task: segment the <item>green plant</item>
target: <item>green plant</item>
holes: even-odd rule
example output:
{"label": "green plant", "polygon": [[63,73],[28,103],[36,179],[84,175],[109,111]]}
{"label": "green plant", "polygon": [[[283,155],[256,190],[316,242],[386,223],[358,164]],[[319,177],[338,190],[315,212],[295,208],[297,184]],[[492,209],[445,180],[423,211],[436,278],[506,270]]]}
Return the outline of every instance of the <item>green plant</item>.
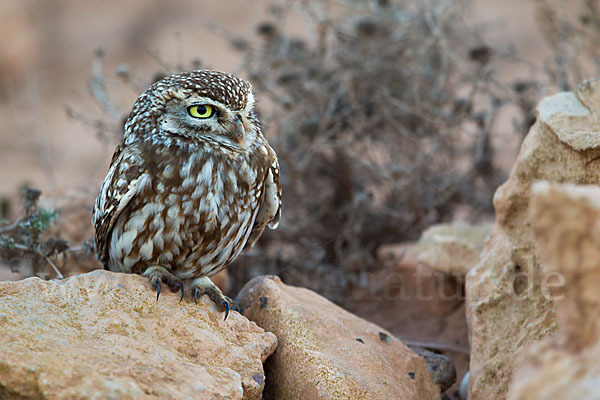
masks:
{"label": "green plant", "polygon": [[6,221],[0,222],[0,259],[9,265],[13,272],[18,272],[26,276],[38,275],[43,277],[48,275],[47,267],[50,266],[58,278],[64,278],[53,260],[60,256],[65,256],[70,244],[65,240],[55,237],[46,237],[47,230],[58,217],[58,212],[40,207],[38,203],[42,192],[30,187],[26,187],[22,190],[23,206],[22,214],[14,223],[10,224]]}

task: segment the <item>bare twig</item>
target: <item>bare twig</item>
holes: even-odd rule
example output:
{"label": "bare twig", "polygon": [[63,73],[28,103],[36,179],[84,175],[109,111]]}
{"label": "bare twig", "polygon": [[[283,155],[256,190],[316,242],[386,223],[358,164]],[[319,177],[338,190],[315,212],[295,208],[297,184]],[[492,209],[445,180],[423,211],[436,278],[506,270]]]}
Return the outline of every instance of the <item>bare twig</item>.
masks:
{"label": "bare twig", "polygon": [[64,279],[64,277],[56,266],[49,257],[45,257],[45,259],[55,272],[58,278],[60,279]]}
{"label": "bare twig", "polygon": [[89,87],[90,87],[90,91],[93,97],[107,114],[109,115],[114,122],[120,122],[120,116],[117,110],[110,100],[105,88],[106,80],[103,70],[103,62],[104,52],[102,49],[98,49],[92,61],[92,75]]}
{"label": "bare twig", "polygon": [[14,223],[9,225],[0,227],[0,234],[10,232],[14,230],[18,227],[18,221]]}

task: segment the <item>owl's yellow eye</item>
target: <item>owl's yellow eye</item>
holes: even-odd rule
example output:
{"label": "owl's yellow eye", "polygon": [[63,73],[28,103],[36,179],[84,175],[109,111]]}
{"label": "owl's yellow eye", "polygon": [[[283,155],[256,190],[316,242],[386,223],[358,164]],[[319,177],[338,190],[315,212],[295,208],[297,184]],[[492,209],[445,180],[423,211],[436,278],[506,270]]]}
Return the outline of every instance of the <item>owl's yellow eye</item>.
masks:
{"label": "owl's yellow eye", "polygon": [[215,109],[210,105],[193,105],[188,108],[188,111],[189,115],[195,118],[199,118],[204,119],[208,118],[214,115],[215,111]]}

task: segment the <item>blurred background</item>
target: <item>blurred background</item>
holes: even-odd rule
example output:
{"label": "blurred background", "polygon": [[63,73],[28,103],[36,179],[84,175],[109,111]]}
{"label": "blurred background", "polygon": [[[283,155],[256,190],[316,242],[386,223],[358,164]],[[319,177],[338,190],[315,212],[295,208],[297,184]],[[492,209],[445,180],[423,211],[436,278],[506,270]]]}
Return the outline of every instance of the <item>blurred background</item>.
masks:
{"label": "blurred background", "polygon": [[232,297],[252,277],[267,273],[280,275],[286,283],[309,287],[352,311],[378,323],[404,339],[430,340],[431,347],[450,351],[460,372],[469,363],[461,280],[448,277],[442,284],[454,288],[452,302],[428,303],[401,300],[389,286],[413,282],[398,272],[398,265],[415,263],[402,249],[391,260],[380,251],[414,242],[433,223],[460,221],[475,223],[493,220],[493,192],[505,180],[518,153],[520,143],[535,120],[535,105],[544,95],[571,88],[599,71],[600,16],[598,0],[463,0],[447,1],[339,0],[257,1],[145,0],[86,2],[71,0],[1,0],[0,9],[0,119],[0,279],[66,276],[100,267],[93,258],[91,210],[133,101],[154,81],[171,73],[192,69],[218,69],[243,76],[253,83],[266,133],[280,159],[284,189],[283,215],[279,230],[266,232],[258,245],[238,258],[220,282]]}

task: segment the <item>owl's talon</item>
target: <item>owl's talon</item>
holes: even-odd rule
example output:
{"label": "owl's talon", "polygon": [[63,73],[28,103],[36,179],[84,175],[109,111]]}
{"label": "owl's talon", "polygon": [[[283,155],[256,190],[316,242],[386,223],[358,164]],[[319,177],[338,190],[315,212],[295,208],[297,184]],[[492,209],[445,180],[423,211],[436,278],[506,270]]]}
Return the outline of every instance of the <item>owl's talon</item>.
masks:
{"label": "owl's talon", "polygon": [[146,271],[141,275],[148,278],[150,282],[152,287],[156,290],[157,295],[155,300],[158,301],[160,296],[161,290],[161,283],[165,283],[169,286],[172,291],[176,291],[180,290],[181,294],[180,303],[183,298],[184,292],[184,287],[181,281],[165,268],[161,266],[153,266],[146,269]]}
{"label": "owl's talon", "polygon": [[227,320],[228,315],[230,311],[230,306],[228,300],[224,301],[223,305],[225,308],[225,314],[224,321]]}
{"label": "owl's talon", "polygon": [[224,320],[226,320],[229,314],[230,310],[230,299],[223,295],[222,291],[207,277],[205,276],[200,278],[195,279],[192,283],[194,300],[197,305],[197,296],[206,294],[217,306],[220,310],[225,312],[225,316]]}
{"label": "owl's talon", "polygon": [[160,280],[158,280],[155,282],[156,294],[157,292],[156,301],[160,300],[159,299],[159,298],[161,290],[161,284]]}
{"label": "owl's talon", "polygon": [[179,284],[181,292],[180,302],[180,304],[183,299],[184,295],[184,287],[183,283],[179,281]]}

